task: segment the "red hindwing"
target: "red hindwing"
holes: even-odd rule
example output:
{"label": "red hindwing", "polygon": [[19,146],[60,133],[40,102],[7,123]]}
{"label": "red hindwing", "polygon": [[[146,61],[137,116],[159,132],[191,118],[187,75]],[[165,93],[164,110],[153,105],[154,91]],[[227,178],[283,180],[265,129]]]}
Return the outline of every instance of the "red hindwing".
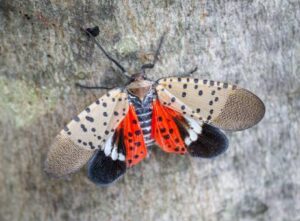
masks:
{"label": "red hindwing", "polygon": [[166,152],[171,152],[181,154],[185,154],[187,150],[186,149],[184,142],[181,137],[180,132],[174,120],[175,119],[182,119],[181,114],[167,107],[162,105],[157,99],[153,103],[152,127],[152,136],[158,145]]}
{"label": "red hindwing", "polygon": [[134,107],[130,104],[129,109],[129,110],[119,127],[119,129],[123,129],[125,150],[126,154],[126,162],[128,167],[132,166],[138,163],[142,160],[147,156],[147,149],[144,140],[142,131],[140,125],[139,125],[137,116]]}

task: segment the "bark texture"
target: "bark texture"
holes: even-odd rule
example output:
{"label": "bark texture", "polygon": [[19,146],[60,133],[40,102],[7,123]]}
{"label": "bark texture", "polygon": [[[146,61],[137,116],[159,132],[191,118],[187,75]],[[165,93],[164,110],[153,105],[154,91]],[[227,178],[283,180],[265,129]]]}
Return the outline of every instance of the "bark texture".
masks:
{"label": "bark texture", "polygon": [[[0,221],[29,220],[114,220],[183,220],[224,221],[245,220],[300,221],[300,216],[300,64],[300,0],[231,0],[226,1],[212,0],[156,0],[136,1],[28,0],[22,1],[0,0],[0,148]],[[164,31],[168,32],[157,66],[146,74],[152,79],[184,73],[197,65],[200,69],[193,75],[198,77],[235,83],[256,93],[266,103],[266,115],[260,124],[246,131],[227,134],[230,141],[230,148],[225,154],[213,160],[193,159],[186,156],[169,155],[155,149],[150,159],[129,170],[125,177],[113,186],[106,188],[97,187],[87,180],[85,168],[66,179],[60,180],[48,177],[43,171],[43,165],[48,148],[54,137],[72,117],[104,93],[104,91],[84,91],[74,87],[74,82],[111,86],[122,85],[126,80],[118,75],[118,71],[88,39],[78,27],[100,26],[100,34],[98,38],[109,51],[128,68],[133,70],[151,59],[159,37]]]}

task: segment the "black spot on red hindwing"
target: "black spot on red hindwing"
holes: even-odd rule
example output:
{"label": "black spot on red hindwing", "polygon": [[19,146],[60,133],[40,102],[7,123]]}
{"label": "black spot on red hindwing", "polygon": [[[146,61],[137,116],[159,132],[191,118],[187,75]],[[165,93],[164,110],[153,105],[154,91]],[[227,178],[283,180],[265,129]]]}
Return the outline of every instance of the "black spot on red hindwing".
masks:
{"label": "black spot on red hindwing", "polygon": [[140,130],[136,130],[135,132],[135,136],[136,134],[137,136],[141,134],[141,131]]}
{"label": "black spot on red hindwing", "polygon": [[141,142],[136,142],[134,143],[137,147],[141,146]]}
{"label": "black spot on red hindwing", "polygon": [[163,138],[165,139],[169,139],[170,137],[170,135],[168,134],[166,135],[164,135]]}
{"label": "black spot on red hindwing", "polygon": [[160,128],[160,132],[163,133],[167,132],[166,131],[166,128]]}

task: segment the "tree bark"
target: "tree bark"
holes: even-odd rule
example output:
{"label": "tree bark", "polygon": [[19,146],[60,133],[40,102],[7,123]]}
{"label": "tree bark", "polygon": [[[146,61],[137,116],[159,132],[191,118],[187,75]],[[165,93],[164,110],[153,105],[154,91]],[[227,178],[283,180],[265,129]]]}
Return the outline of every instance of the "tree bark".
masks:
{"label": "tree bark", "polygon": [[[82,220],[190,220],[204,221],[227,220],[245,220],[300,221],[300,150],[300,111],[300,4],[298,0],[240,0],[232,1],[202,0],[92,1],[78,1],[37,0],[17,1],[1,0],[0,5],[0,147],[0,220]],[[90,85],[100,84],[109,87],[124,85],[125,81],[117,70],[79,29],[99,25],[100,34],[97,38],[109,52],[133,73],[143,64],[151,61],[160,36],[167,30],[167,35],[156,67],[146,73],[149,78],[156,79],[186,72],[198,65],[198,71],[192,75],[201,78],[235,83],[254,92],[263,100],[266,106],[266,115],[258,125],[243,132],[227,133],[230,143],[229,151],[217,158],[210,160],[167,154],[155,148],[150,158],[129,170],[125,176],[115,184],[106,188],[97,187],[86,178],[86,168],[66,179],[49,178],[42,170],[47,151],[54,137],[70,119],[103,94],[103,90],[82,90],[73,86],[77,82]]]}

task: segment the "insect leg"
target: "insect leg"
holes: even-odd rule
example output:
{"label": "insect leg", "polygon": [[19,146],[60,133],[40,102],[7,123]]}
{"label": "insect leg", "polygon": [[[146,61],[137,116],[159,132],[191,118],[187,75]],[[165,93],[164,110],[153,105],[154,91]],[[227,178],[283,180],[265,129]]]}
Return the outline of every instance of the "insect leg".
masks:
{"label": "insect leg", "polygon": [[110,87],[98,86],[90,86],[82,85],[78,83],[75,83],[75,86],[78,87],[85,89],[100,89],[109,90],[114,89]]}
{"label": "insect leg", "polygon": [[188,72],[189,74],[190,75],[197,71],[198,69],[197,65],[195,68]]}
{"label": "insect leg", "polygon": [[94,34],[90,31],[94,29],[85,29],[81,28],[81,30],[87,34],[93,42],[104,54],[107,58],[111,61],[120,69],[121,69],[123,75],[126,76],[126,77],[131,79],[131,76],[130,76],[122,65],[108,54],[105,50],[100,44],[101,43],[97,42],[94,35]]}

